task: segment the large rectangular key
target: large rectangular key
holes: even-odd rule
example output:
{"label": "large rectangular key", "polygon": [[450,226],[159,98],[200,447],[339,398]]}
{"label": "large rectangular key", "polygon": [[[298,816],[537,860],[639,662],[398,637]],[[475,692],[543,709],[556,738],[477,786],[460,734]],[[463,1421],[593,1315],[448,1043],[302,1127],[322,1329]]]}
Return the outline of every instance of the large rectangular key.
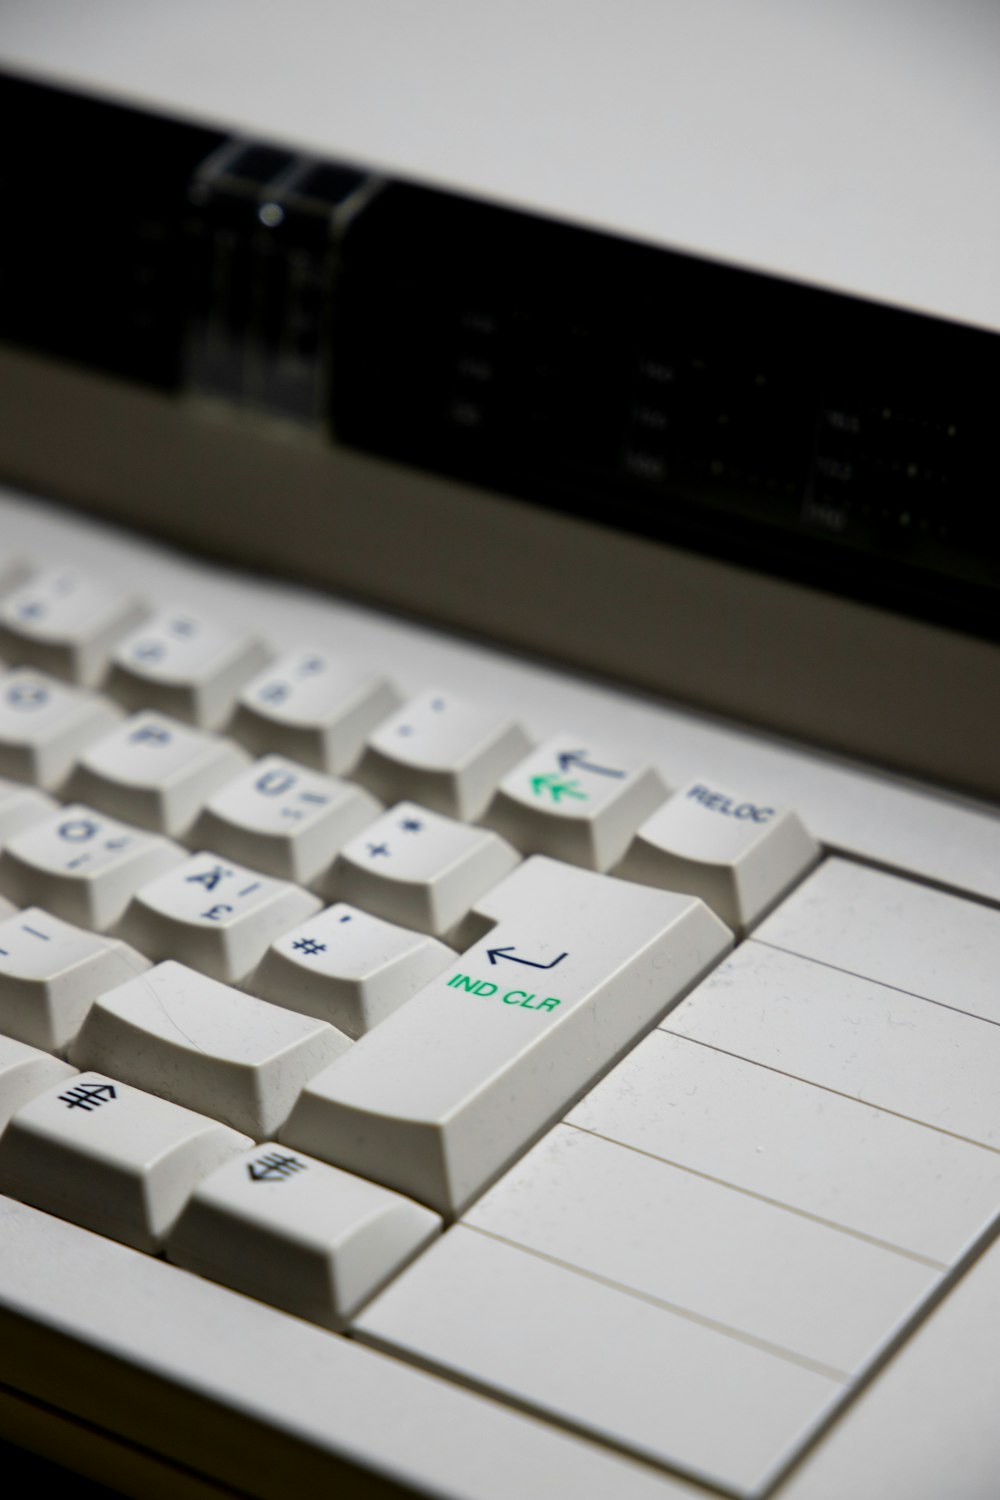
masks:
{"label": "large rectangular key", "polygon": [[732,938],[727,928],[698,899],[640,887],[536,856],[525,862],[476,906],[476,917],[491,929],[474,947],[307,1085],[280,1135],[282,1140],[341,1167],[400,1190],[445,1214],[456,1214],[728,950]]}

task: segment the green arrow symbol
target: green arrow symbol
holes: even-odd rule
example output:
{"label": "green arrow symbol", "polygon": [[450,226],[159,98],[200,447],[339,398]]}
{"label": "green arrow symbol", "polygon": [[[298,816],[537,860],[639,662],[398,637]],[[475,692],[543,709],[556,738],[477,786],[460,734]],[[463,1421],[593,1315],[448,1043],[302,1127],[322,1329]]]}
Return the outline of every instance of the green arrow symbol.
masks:
{"label": "green arrow symbol", "polygon": [[579,789],[579,782],[575,780],[566,780],[560,777],[558,773],[553,772],[531,778],[531,787],[534,794],[540,797],[547,793],[551,796],[553,802],[558,803],[564,797],[580,800],[589,800],[588,794]]}

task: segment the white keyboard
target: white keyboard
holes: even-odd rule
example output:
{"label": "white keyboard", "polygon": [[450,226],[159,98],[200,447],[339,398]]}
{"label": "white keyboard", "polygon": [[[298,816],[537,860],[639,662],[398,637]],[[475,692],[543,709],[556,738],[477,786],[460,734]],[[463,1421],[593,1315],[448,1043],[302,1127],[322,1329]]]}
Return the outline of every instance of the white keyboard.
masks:
{"label": "white keyboard", "polygon": [[837,1423],[897,1347],[919,1350],[925,1317],[1000,1226],[1000,823],[989,811],[298,590],[237,577],[9,498],[0,508],[0,1109],[0,1320],[0,1381],[13,1403],[115,1438],[163,1476],[197,1472],[210,1493],[282,1494],[363,1473],[386,1494],[659,1497],[809,1495],[816,1438]]}

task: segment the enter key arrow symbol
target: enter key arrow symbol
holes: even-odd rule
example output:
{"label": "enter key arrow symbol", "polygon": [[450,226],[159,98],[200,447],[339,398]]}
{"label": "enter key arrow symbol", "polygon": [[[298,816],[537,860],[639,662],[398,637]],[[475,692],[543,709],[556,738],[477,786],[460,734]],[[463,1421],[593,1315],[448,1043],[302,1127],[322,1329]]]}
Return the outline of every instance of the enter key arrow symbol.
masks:
{"label": "enter key arrow symbol", "polygon": [[513,950],[513,944],[505,947],[489,949],[486,953],[490,963],[495,965],[500,958],[538,969],[552,969],[569,955],[564,951],[548,963],[534,961],[518,955]]}

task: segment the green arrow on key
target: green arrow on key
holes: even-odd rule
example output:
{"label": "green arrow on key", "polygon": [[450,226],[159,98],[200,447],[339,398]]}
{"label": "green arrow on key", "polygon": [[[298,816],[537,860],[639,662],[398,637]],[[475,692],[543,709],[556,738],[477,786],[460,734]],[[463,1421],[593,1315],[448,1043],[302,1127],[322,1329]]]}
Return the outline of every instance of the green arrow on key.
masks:
{"label": "green arrow on key", "polygon": [[578,780],[565,780],[556,772],[534,776],[531,780],[531,787],[534,794],[541,797],[547,793],[557,805],[564,796],[579,800],[588,800],[588,794],[580,790]]}

